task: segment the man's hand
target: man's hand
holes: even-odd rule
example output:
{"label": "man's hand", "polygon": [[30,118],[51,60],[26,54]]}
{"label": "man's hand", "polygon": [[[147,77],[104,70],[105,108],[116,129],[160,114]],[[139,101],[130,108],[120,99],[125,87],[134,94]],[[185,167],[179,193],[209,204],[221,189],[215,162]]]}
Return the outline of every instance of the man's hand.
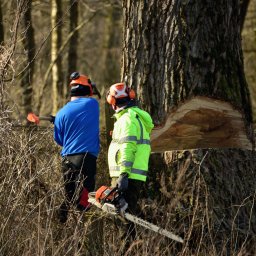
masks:
{"label": "man's hand", "polygon": [[117,214],[122,215],[123,215],[125,211],[128,207],[128,202],[127,204],[126,200],[122,197],[121,196],[115,204]]}
{"label": "man's hand", "polygon": [[117,187],[119,192],[123,192],[127,190],[128,188],[128,174],[126,173],[121,173],[117,181]]}

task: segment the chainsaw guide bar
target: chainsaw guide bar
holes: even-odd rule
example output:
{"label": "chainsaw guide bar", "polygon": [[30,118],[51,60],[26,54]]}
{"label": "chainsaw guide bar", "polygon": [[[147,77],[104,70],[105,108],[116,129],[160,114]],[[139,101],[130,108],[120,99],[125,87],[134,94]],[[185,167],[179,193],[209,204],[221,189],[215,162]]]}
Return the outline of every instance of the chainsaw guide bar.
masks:
{"label": "chainsaw guide bar", "polygon": [[[165,236],[169,238],[178,242],[183,243],[184,241],[182,238],[172,233],[171,232],[157,226],[144,220],[124,211],[120,215],[126,219],[134,223],[144,227],[155,232]],[[88,202],[95,206],[99,208],[103,211],[109,214],[114,215],[118,215],[116,207],[113,204],[109,203],[105,203],[101,204],[100,202],[95,199],[96,193],[97,192],[91,192],[90,194],[89,192],[89,197]]]}

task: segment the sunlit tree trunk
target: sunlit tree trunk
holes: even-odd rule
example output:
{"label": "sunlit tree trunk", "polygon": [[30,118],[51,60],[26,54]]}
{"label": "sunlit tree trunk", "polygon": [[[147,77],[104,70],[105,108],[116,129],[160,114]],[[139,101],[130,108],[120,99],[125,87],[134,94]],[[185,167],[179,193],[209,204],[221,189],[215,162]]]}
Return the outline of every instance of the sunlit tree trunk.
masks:
{"label": "sunlit tree trunk", "polygon": [[22,95],[22,104],[23,114],[27,115],[26,114],[32,111],[33,107],[32,108],[33,88],[32,88],[34,69],[34,65],[33,58],[35,54],[35,50],[34,29],[32,23],[31,15],[32,7],[32,0],[28,0],[30,1],[27,1],[27,5],[24,13],[22,19],[22,28],[24,32],[24,36],[22,40],[26,57],[26,68],[24,73],[21,79]]}
{"label": "sunlit tree trunk", "polygon": [[[78,31],[75,31],[71,38],[70,39],[68,53],[68,64],[67,62],[68,67],[68,71],[67,84],[70,82],[69,77],[72,72],[77,71],[77,46],[79,35]],[[78,8],[78,1],[76,1],[70,0],[70,22],[69,33],[72,33],[78,25],[78,19],[79,15]],[[66,89],[65,95],[67,96],[67,91]]]}
{"label": "sunlit tree trunk", "polygon": [[[241,120],[237,130],[244,130],[248,145],[253,145],[252,113],[248,87],[245,79],[241,46],[239,11],[239,1],[169,1],[165,0],[137,1],[124,0],[124,25],[123,64],[122,77],[128,76],[129,84],[136,89],[141,106],[150,112],[156,125],[166,125],[166,118],[171,128],[166,130],[164,136],[158,136],[157,140],[167,151],[173,149],[173,145],[167,141],[171,137],[177,140],[177,149],[195,148],[195,150],[173,151],[152,155],[149,180],[146,190],[152,195],[162,196],[161,208],[166,201],[165,211],[177,215],[175,220],[168,214],[165,219],[176,225],[176,231],[182,233],[186,241],[182,250],[182,255],[203,254],[204,250],[218,254],[223,251],[233,254],[244,245],[250,251],[252,247],[255,230],[256,219],[251,216],[250,211],[255,211],[253,185],[256,181],[255,153],[246,150],[210,149],[213,142],[216,148],[225,148],[225,141],[236,136],[235,130],[236,120]],[[206,149],[201,149],[198,142],[200,136],[211,133],[215,129],[219,131],[213,135],[211,143],[205,139],[201,141]],[[226,128],[225,110],[233,114],[229,121],[234,123]],[[242,205],[246,198],[252,198],[245,207],[237,209],[236,205]],[[238,148],[240,144],[234,138],[233,144]],[[227,137],[222,137],[223,130],[228,133]],[[248,242],[244,234],[248,231]],[[191,141],[196,135],[198,140]],[[201,107],[202,102],[208,102]],[[197,124],[201,124],[199,130]],[[220,106],[224,107],[217,111]]]}
{"label": "sunlit tree trunk", "polygon": [[[51,23],[52,27],[51,50],[51,61],[53,62],[57,59],[58,49],[60,48],[61,42],[61,28],[60,24],[61,10],[61,1],[59,0],[51,0]],[[61,58],[59,58],[54,64],[52,68],[52,112],[54,115],[58,111],[59,103],[62,98],[63,94],[62,86],[61,71]]]}

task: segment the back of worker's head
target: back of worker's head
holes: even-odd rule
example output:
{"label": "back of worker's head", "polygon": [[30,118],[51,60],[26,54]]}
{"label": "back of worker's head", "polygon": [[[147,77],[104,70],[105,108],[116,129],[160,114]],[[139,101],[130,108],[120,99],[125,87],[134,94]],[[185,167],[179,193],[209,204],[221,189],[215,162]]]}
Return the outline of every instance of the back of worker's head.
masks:
{"label": "back of worker's head", "polygon": [[111,86],[107,94],[107,102],[115,108],[117,107],[121,107],[126,105],[129,104],[130,101],[135,100],[136,97],[135,92],[134,90],[127,86],[126,85],[125,83],[116,83]]}
{"label": "back of worker's head", "polygon": [[70,81],[71,79],[70,86],[70,93],[71,97],[74,96],[92,96],[93,94],[92,85],[90,80],[88,76],[80,74],[77,72],[73,72],[70,76]]}

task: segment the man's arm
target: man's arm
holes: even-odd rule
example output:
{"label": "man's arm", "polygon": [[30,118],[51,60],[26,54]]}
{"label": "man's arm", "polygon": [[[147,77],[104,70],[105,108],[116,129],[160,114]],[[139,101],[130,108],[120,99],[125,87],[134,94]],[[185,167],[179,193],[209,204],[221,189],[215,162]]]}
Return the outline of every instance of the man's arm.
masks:
{"label": "man's arm", "polygon": [[55,117],[54,126],[54,139],[58,145],[59,144],[61,146],[63,146],[63,136],[61,126],[60,118],[57,116]]}

